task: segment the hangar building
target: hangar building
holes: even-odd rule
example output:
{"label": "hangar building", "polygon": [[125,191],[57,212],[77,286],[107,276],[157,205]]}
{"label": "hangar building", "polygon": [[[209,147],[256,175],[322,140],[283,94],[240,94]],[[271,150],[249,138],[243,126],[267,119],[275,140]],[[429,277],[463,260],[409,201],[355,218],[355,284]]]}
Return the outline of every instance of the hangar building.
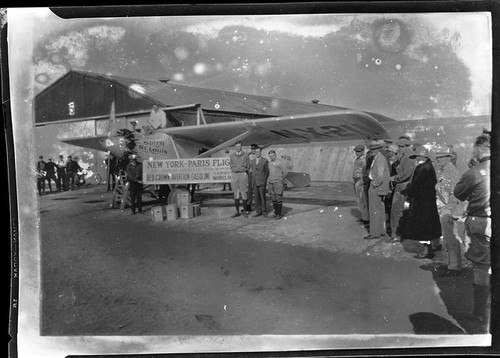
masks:
{"label": "hangar building", "polygon": [[[168,126],[194,125],[200,121],[200,109],[203,118],[207,123],[339,110],[345,108],[321,104],[316,101],[306,102],[204,88],[199,88],[172,83],[168,79],[148,80],[71,70],[37,95],[34,102],[34,111],[39,153],[54,157],[60,153],[80,153],[79,157],[85,162],[90,164],[93,170],[105,174],[105,153],[97,150],[92,151],[61,143],[61,139],[102,135],[107,133],[111,107],[113,101],[118,127],[132,129],[132,122],[141,122],[148,118],[153,104],[157,104],[161,107],[179,107],[175,112],[167,112]],[[277,147],[278,153],[293,163],[293,170],[310,173],[312,181],[350,181],[353,159],[352,147],[361,142],[356,143],[346,142],[339,143],[327,142],[308,145],[290,145]],[[490,127],[490,116],[472,117],[468,118],[430,119],[414,121],[397,121],[376,113],[367,112],[384,125],[393,139],[402,134],[410,134],[421,143],[438,140],[443,138],[466,139],[472,137],[484,127]],[[457,120],[461,121],[462,125],[458,125]]]}

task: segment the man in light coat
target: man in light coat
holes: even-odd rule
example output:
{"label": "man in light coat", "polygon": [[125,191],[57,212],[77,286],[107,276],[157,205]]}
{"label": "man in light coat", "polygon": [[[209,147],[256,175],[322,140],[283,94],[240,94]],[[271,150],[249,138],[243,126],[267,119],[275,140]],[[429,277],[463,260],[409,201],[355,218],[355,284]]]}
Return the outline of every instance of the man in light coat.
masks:
{"label": "man in light coat", "polygon": [[353,167],[353,185],[357,203],[361,214],[361,222],[366,225],[369,221],[368,203],[363,185],[363,174],[366,169],[365,147],[362,145],[357,145],[354,149],[356,156]]}
{"label": "man in light coat", "polygon": [[[457,168],[452,163],[453,155],[449,147],[441,146],[435,146],[437,162],[437,172],[436,197],[439,216],[441,224],[443,241],[447,251],[448,261],[447,270],[439,272],[441,276],[447,275],[452,276],[457,275],[462,268],[462,241],[459,236],[455,233],[455,223],[460,224],[457,217],[459,209],[463,207],[458,199],[453,195],[453,191],[460,178],[460,174]],[[463,233],[463,229],[458,231]]]}
{"label": "man in light coat", "polygon": [[248,189],[248,172],[250,168],[250,162],[248,154],[242,150],[242,142],[238,140],[235,144],[235,151],[229,155],[230,160],[231,178],[231,185],[234,194],[235,206],[236,212],[230,217],[234,218],[240,216],[240,196],[241,198],[241,205],[243,209],[242,213],[245,218],[247,218],[249,213],[247,209]]}
{"label": "man in light coat", "polygon": [[389,194],[390,190],[389,184],[390,180],[389,167],[386,157],[381,152],[381,150],[385,144],[383,140],[376,140],[369,146],[374,156],[369,171],[370,184],[369,191],[369,200],[370,234],[364,238],[367,239],[378,239],[386,236],[386,231],[385,202],[385,197]]}

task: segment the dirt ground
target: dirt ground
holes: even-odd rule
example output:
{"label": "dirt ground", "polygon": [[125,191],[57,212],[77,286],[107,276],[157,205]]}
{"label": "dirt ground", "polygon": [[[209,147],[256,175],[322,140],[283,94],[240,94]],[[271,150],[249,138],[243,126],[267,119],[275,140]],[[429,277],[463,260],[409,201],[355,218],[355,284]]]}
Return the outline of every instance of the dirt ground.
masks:
{"label": "dirt ground", "polygon": [[466,334],[485,333],[487,328],[468,318],[472,305],[472,271],[468,266],[460,277],[438,277],[436,267],[446,261],[444,251],[432,260],[417,260],[410,246],[363,239],[367,230],[356,221],[358,213],[348,183],[314,183],[310,188],[286,190],[284,205],[285,218],[279,221],[262,218],[229,218],[233,211],[231,193],[221,191],[222,185],[204,185],[194,198],[202,204],[202,216],[187,220],[153,222],[149,210],[157,201],[145,195],[145,213],[132,215],[130,210],[110,209],[111,195],[103,185],[83,187],[73,191],[42,195],[40,199],[41,234],[41,335],[173,335],[338,334]]}

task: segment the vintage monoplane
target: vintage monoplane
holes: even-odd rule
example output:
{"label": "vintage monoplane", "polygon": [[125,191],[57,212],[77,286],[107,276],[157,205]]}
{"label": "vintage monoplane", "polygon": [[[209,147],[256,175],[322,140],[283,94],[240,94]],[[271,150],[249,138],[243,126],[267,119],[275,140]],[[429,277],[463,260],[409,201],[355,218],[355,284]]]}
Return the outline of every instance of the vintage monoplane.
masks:
{"label": "vintage monoplane", "polygon": [[[212,183],[221,183],[230,181],[229,160],[223,160],[217,155],[240,140],[245,146],[255,143],[264,148],[274,145],[306,143],[322,141],[362,140],[368,135],[372,134],[380,138],[389,138],[382,124],[369,113],[346,109],[334,111],[212,123],[206,123],[200,106],[192,105],[198,112],[199,121],[195,125],[161,128],[153,130],[149,127],[146,135],[141,128],[130,131],[134,135],[135,149],[144,161],[145,174],[144,179],[145,184],[167,184],[181,188],[187,184]],[[108,135],[66,139],[61,141],[70,144],[109,152],[116,158],[124,157],[131,149],[127,145],[128,140],[123,134],[123,130],[117,129],[113,108],[110,115],[110,130]],[[290,185],[297,187],[307,186],[311,183],[309,174],[290,171],[286,178]],[[160,111],[171,112],[186,110],[189,106],[159,108]],[[214,156],[213,160],[198,160]],[[184,175],[175,175],[180,172],[184,171]],[[224,173],[223,177],[215,174]]]}

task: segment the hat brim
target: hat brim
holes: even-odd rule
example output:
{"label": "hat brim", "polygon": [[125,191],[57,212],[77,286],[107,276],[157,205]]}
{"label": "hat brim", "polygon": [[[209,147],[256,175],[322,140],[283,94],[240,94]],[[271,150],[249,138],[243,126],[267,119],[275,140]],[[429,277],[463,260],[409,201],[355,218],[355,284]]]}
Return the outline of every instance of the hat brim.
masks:
{"label": "hat brim", "polygon": [[418,157],[429,158],[429,156],[428,155],[418,154],[413,154],[409,156],[410,159],[414,159]]}

